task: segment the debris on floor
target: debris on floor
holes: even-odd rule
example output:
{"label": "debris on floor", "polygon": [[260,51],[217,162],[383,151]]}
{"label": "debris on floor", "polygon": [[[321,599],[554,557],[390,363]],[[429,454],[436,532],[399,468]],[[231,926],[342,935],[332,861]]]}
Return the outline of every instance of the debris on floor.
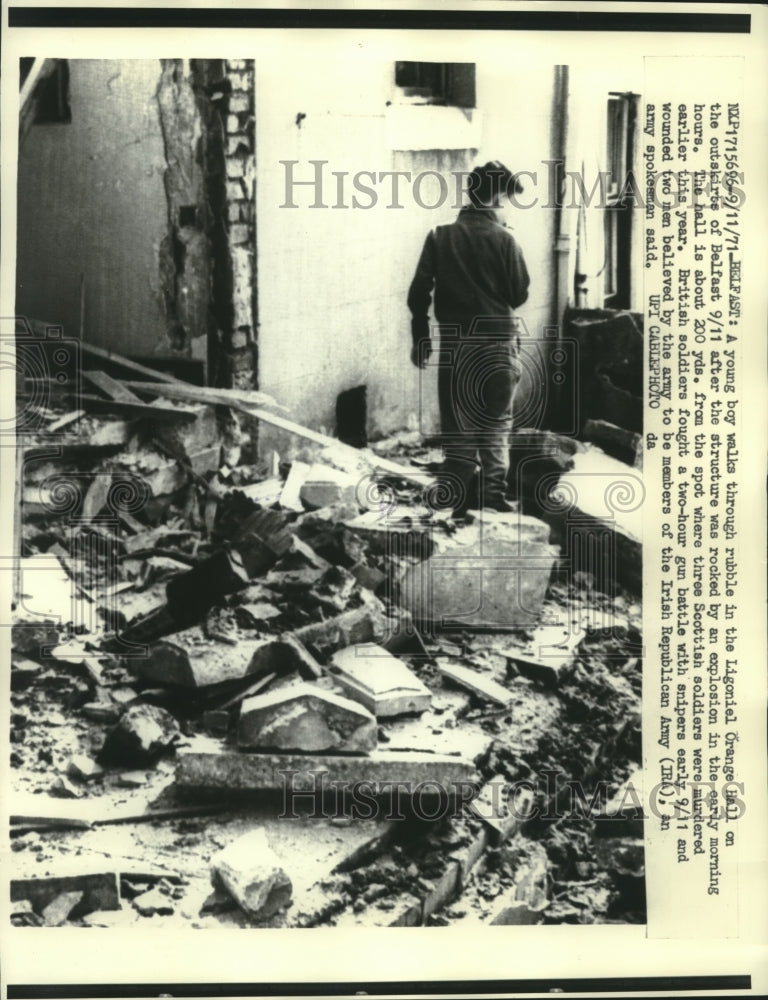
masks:
{"label": "debris on floor", "polygon": [[[510,484],[519,510],[513,513],[474,511],[460,524],[424,505],[436,451],[411,432],[357,448],[294,424],[262,393],[197,387],[157,374],[156,381],[116,381],[122,359],[114,355],[109,371],[90,371],[81,401],[54,394],[38,434],[25,439],[11,678],[12,850],[12,922],[18,926],[124,926],[149,920],[168,925],[282,927],[626,922],[644,920],[642,808],[630,810],[640,759],[639,723],[642,638],[639,580],[641,551],[632,510],[614,519],[582,487],[584,478],[633,473],[637,435],[592,420],[582,440],[525,429],[513,439]],[[271,422],[302,441],[295,460],[229,465],[221,429],[229,411]],[[621,580],[602,578],[572,560],[571,530],[591,519],[616,541],[626,570]],[[546,503],[530,478],[537,454],[551,481],[578,484],[578,517]],[[598,817],[581,808],[598,789],[608,806]]]}

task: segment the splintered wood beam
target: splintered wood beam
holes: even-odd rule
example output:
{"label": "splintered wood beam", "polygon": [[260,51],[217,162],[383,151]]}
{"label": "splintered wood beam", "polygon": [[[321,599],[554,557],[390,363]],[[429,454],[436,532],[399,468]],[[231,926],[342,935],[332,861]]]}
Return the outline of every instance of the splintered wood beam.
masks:
{"label": "splintered wood beam", "polygon": [[20,143],[25,138],[33,122],[36,111],[36,102],[33,97],[37,86],[55,70],[56,60],[36,57],[19,93],[19,133]]}
{"label": "splintered wood beam", "polygon": [[196,386],[189,383],[179,382],[159,385],[155,383],[151,383],[127,380],[124,384],[130,389],[145,394],[161,395],[167,398],[211,405],[222,405],[248,412],[253,407],[268,406],[283,409],[270,395],[256,390],[242,390]]}
{"label": "splintered wood beam", "polygon": [[[128,381],[124,384],[138,392],[147,393],[198,402],[206,402],[216,405],[226,405],[250,417],[261,421],[293,435],[301,437],[325,448],[333,448],[338,455],[348,458],[351,470],[359,469],[362,459],[378,471],[424,487],[433,483],[434,479],[420,470],[391,461],[368,451],[361,451],[334,438],[304,426],[283,416],[263,408],[263,405],[278,406],[273,399],[265,394],[256,392],[193,386],[185,383],[175,383],[171,385]],[[265,403],[260,407],[257,400],[260,395]]]}
{"label": "splintered wood beam", "polygon": [[144,405],[139,397],[123,384],[114,379],[105,372],[98,370],[84,370],[82,373],[84,377],[102,391],[107,396],[114,401],[123,402],[136,403]]}
{"label": "splintered wood beam", "polygon": [[80,345],[83,353],[108,361],[125,369],[148,377],[164,384],[173,384],[188,385],[172,376],[134,361],[118,353],[98,347],[83,340]]}

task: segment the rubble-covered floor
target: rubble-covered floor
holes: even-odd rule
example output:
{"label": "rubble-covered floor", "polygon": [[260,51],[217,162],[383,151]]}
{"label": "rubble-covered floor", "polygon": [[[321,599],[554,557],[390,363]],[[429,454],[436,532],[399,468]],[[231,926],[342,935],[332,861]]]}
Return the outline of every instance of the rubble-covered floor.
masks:
{"label": "rubble-covered floor", "polygon": [[[642,835],[638,798],[621,791],[640,766],[641,610],[639,598],[612,581],[601,591],[594,575],[546,563],[536,613],[516,628],[413,625],[404,581],[433,555],[475,554],[480,541],[515,540],[542,559],[551,548],[548,525],[527,514],[482,514],[462,527],[421,507],[419,486],[390,475],[371,503],[356,487],[363,469],[349,470],[348,455],[307,447],[284,462],[240,464],[237,445],[221,450],[221,413],[206,405],[173,434],[149,430],[146,422],[90,415],[73,422],[59,457],[46,457],[43,435],[24,466],[21,571],[11,675],[13,921],[18,925],[124,926],[151,920],[153,925],[298,927],[402,924],[639,922],[645,917]],[[301,685],[312,697],[300,703],[304,739],[329,740],[330,754],[347,755],[354,744],[393,754],[419,751],[433,760],[474,764],[478,790],[491,780],[530,783],[538,816],[501,827],[468,806],[443,820],[352,818],[340,807],[323,817],[282,818],[279,794],[183,786],[177,760],[201,747],[248,753],[304,752],[312,762],[320,751],[287,746],[283,718],[273,719],[278,746],[260,746],[258,725],[248,737],[240,714]],[[319,732],[340,698],[344,726],[353,715],[335,658],[342,648],[361,643],[383,647],[411,672],[414,699],[425,685],[429,707],[389,717],[383,708],[392,692],[377,693],[373,732],[362,708],[356,732]],[[290,904],[246,911],[211,868],[228,846],[259,832],[291,886]],[[412,434],[377,445],[378,453],[427,473],[437,456]],[[577,781],[587,803],[597,788],[612,802],[604,819],[566,814],[574,793],[566,782]],[[57,492],[68,479],[82,486],[76,505],[57,509]],[[137,471],[148,491],[121,503],[110,490],[135,487]],[[143,656],[125,655],[127,641],[147,645]],[[268,643],[297,636],[295,648]]]}

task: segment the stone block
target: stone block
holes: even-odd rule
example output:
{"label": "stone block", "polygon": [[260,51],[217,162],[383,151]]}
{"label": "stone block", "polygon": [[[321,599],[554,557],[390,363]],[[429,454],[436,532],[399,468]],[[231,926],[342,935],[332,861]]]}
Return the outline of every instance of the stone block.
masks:
{"label": "stone block", "polygon": [[309,624],[295,631],[294,636],[309,648],[316,651],[322,656],[329,656],[336,650],[352,645],[380,640],[384,635],[386,624],[383,606],[373,597],[360,607],[321,622]]}
{"label": "stone block", "polygon": [[335,469],[330,466],[318,463],[314,465],[305,473],[304,480],[299,492],[300,499],[306,508],[313,509],[318,509],[332,506],[339,503],[355,503],[358,478],[352,475]]}
{"label": "stone block", "polygon": [[251,234],[250,229],[246,224],[238,223],[230,226],[229,231],[229,238],[231,243],[235,245],[247,245],[251,239]]}
{"label": "stone block", "polygon": [[240,92],[231,94],[229,101],[229,109],[233,114],[230,115],[230,119],[233,119],[234,130],[239,129],[239,120],[235,116],[239,114],[244,114],[249,112],[251,107],[251,99],[249,94],[244,92]]}
{"label": "stone block", "polygon": [[152,764],[159,756],[173,748],[181,735],[179,725],[175,718],[163,708],[152,704],[140,703],[129,707],[124,713],[117,724],[108,732],[99,755],[99,762],[116,765],[135,766]]}
{"label": "stone block", "polygon": [[303,800],[322,793],[334,782],[350,783],[370,782],[374,793],[392,793],[392,782],[404,782],[402,794],[408,796],[410,788],[423,795],[422,783],[437,782],[451,795],[459,787],[479,781],[474,764],[456,756],[406,751],[400,752],[377,750],[366,756],[339,755],[257,754],[224,751],[214,741],[198,739],[188,748],[180,748],[177,754],[176,789],[182,793],[222,792],[259,793],[268,790],[303,794]]}
{"label": "stone block", "polygon": [[482,700],[504,707],[508,706],[514,698],[513,693],[477,670],[442,660],[437,660],[437,667],[442,677],[464,689],[469,691]]}
{"label": "stone block", "polygon": [[428,622],[437,627],[457,624],[470,628],[517,629],[526,628],[538,620],[559,551],[556,547],[537,542],[526,542],[498,537],[494,544],[483,549],[458,547],[446,550],[424,562],[410,567],[401,582],[400,604],[410,611],[415,621]]}
{"label": "stone block", "polygon": [[68,920],[75,907],[83,900],[83,890],[74,890],[67,892],[63,892],[54,899],[42,910],[43,925],[47,927],[55,927],[60,926]]}
{"label": "stone block", "polygon": [[255,830],[237,839],[222,850],[211,859],[211,881],[214,887],[224,888],[248,915],[257,920],[267,920],[289,904],[292,896],[292,883],[270,846],[263,830]]}
{"label": "stone block", "polygon": [[67,765],[67,774],[71,777],[81,781],[89,781],[103,777],[104,771],[102,767],[95,761],[91,758],[83,754],[76,754],[71,757]]}
{"label": "stone block", "polygon": [[287,633],[278,639],[261,642],[255,650],[248,670],[249,674],[260,675],[272,673],[285,674],[297,671],[306,679],[315,679],[322,676],[322,668],[299,639]]}
{"label": "stone block", "polygon": [[226,171],[228,179],[235,179],[242,178],[245,174],[243,161],[238,157],[228,157],[226,160]]}
{"label": "stone block", "polygon": [[308,683],[298,685],[249,698],[243,702],[238,727],[238,745],[251,749],[318,753],[325,752],[367,753],[375,749],[377,742],[376,718],[355,702]]}
{"label": "stone block", "polygon": [[331,659],[331,669],[335,680],[349,696],[362,704],[378,718],[395,716],[407,713],[418,713],[427,710],[431,703],[431,693],[407,665],[380,646],[372,644],[356,644],[336,652]]}
{"label": "stone block", "polygon": [[149,680],[166,684],[198,688],[229,681],[240,680],[250,672],[254,656],[262,643],[258,639],[242,640],[232,645],[208,639],[200,628],[195,626],[177,633],[150,646],[146,657],[130,659],[131,668],[137,675]]}

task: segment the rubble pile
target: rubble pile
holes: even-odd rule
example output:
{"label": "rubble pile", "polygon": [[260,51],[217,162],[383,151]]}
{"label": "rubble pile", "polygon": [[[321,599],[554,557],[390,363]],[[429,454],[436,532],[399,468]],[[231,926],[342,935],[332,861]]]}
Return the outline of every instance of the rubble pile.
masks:
{"label": "rubble pile", "polygon": [[[476,512],[460,524],[423,506],[420,482],[428,481],[434,454],[408,434],[360,451],[319,441],[257,465],[242,464],[233,412],[264,402],[217,389],[211,401],[189,402],[193,387],[158,383],[154,403],[90,372],[105,413],[51,409],[39,434],[24,443],[19,571],[12,637],[12,765],[14,773],[12,919],[19,926],[110,926],[148,919],[205,926],[423,925],[475,921],[514,923],[643,919],[642,840],[623,812],[612,820],[560,816],[568,779],[615,794],[640,759],[639,724],[641,624],[639,602],[613,580],[607,594],[587,572],[566,566],[561,518],[519,477],[519,513]],[[540,451],[562,476],[590,445],[526,430],[517,445]],[[537,789],[526,798],[530,816],[504,812],[492,790],[524,779]],[[153,865],[137,871],[135,857],[153,857]],[[559,788],[547,784],[546,772],[558,771]]]}

